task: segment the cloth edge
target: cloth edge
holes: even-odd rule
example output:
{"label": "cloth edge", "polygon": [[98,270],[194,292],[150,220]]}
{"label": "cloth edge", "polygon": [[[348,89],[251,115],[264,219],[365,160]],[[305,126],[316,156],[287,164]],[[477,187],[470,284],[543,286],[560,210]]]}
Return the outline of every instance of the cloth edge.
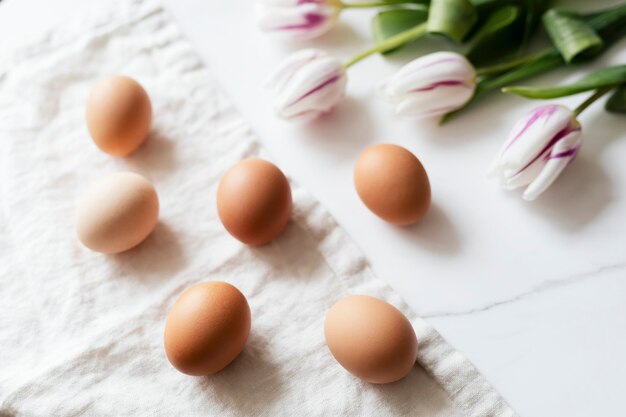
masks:
{"label": "cloth edge", "polygon": [[[407,316],[414,326],[420,344],[417,361],[449,395],[452,400],[460,409],[468,412],[471,417],[517,417],[516,413],[501,395],[474,366],[471,362],[444,339],[433,326],[417,315],[387,283],[374,274],[363,254],[356,244],[338,224],[332,216],[320,203],[308,194],[302,194],[299,201],[301,205],[294,219],[320,242],[318,250],[342,281],[342,285],[350,292],[359,291],[371,294],[371,288],[360,279],[364,268],[367,277],[376,283],[386,299],[397,307]],[[344,262],[338,263],[335,254],[338,248],[348,251],[354,258],[349,264],[357,267],[345,268]],[[480,389],[469,390],[466,380],[473,381]],[[444,347],[443,353],[437,350],[442,346]],[[314,227],[323,223],[326,227]],[[447,367],[444,362],[454,364]],[[457,380],[456,384],[451,382]]]}

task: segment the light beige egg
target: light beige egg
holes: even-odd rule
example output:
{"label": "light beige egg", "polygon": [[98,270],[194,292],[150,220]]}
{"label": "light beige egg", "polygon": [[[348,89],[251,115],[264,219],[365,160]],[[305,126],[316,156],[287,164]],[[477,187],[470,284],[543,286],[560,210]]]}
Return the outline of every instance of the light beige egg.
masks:
{"label": "light beige egg", "polygon": [[365,381],[373,383],[390,383],[404,378],[412,369],[416,360],[418,345],[415,333],[409,320],[395,307],[384,301],[374,297],[363,295],[352,295],[339,301],[331,307],[326,316],[324,327],[325,338],[330,351],[339,364],[352,374]]}
{"label": "light beige egg", "polygon": [[135,247],[148,237],[157,224],[159,211],[159,202],[156,190],[150,182],[140,175],[132,172],[120,172],[108,176],[92,184],[80,199],[78,205],[75,222],[77,235],[79,239],[85,246],[94,251],[106,253],[119,253]]}
{"label": "light beige egg", "polygon": [[135,151],[146,139],[150,129],[152,117],[152,109],[150,99],[144,88],[132,78],[124,76],[109,76],[98,81],[93,87],[87,101],[86,114],[87,126],[94,143],[104,152],[114,156],[126,156]]}

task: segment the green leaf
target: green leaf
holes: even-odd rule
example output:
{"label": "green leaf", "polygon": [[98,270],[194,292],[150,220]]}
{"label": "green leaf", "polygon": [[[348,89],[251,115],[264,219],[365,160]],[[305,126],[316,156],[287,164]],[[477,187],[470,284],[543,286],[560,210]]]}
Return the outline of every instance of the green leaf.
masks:
{"label": "green leaf", "polygon": [[610,112],[619,113],[626,113],[626,86],[622,86],[616,90],[607,101],[605,105],[606,110]]}
{"label": "green leaf", "polygon": [[[468,57],[475,65],[480,66],[493,65],[499,63],[503,63],[503,59],[516,55],[525,50],[531,38],[535,33],[541,20],[541,16],[550,3],[550,0],[471,0],[477,11],[479,18],[478,22],[475,26],[479,28],[473,34],[469,44]],[[499,69],[511,66],[505,65],[501,68],[498,64]]]}
{"label": "green leaf", "polygon": [[[540,54],[532,55],[528,60],[516,58],[514,67],[508,66],[506,62],[497,66],[507,72],[495,71],[488,76],[482,78],[479,82],[473,98],[462,108],[448,114],[442,119],[442,123],[449,121],[458,115],[488,92],[504,87],[518,81],[542,74],[566,64],[558,49],[552,47]],[[621,38],[626,32],[626,4],[622,4],[586,15],[584,18],[588,25],[602,37],[605,46],[597,54],[604,52],[608,46]],[[478,0],[473,0],[475,4]]]}
{"label": "green leaf", "polygon": [[[496,76],[491,76],[479,83],[479,90],[482,84],[485,91],[489,91],[501,88],[515,82],[535,76],[565,64],[564,60],[559,52],[557,48],[550,48],[542,53],[534,56],[530,60],[526,58],[510,60],[511,66],[507,65],[508,62],[493,66],[494,71],[490,70],[491,66],[486,68],[490,74],[494,74]],[[603,37],[605,47],[619,39],[626,33],[626,5],[621,5],[587,15],[584,18],[590,27]],[[597,52],[599,54],[605,50],[603,49]],[[509,72],[501,74],[504,70]],[[502,69],[502,71],[495,71],[498,69]],[[516,68],[511,69],[513,65]]]}
{"label": "green leaf", "polygon": [[458,43],[462,42],[477,20],[477,14],[473,5],[467,0],[432,0],[429,15],[427,26],[428,32],[443,35]]}
{"label": "green leaf", "polygon": [[520,11],[519,7],[511,5],[506,5],[492,12],[487,19],[476,32],[469,42],[466,55],[470,61],[476,65],[491,61],[498,58],[502,58],[517,48],[510,40],[514,33],[512,33],[513,25],[520,16]]}
{"label": "green leaf", "polygon": [[500,75],[493,77],[489,77],[479,82],[477,90],[483,92],[499,89],[512,83],[538,75],[563,65],[564,63],[560,53],[555,49],[549,49],[541,53],[534,56],[523,64]]}
{"label": "green leaf", "polygon": [[[379,12],[372,20],[372,28],[374,40],[378,44],[396,35],[425,22],[428,17],[428,10],[425,8],[416,8],[412,9],[396,9]],[[384,51],[383,54],[387,54],[396,51],[402,47]]]}
{"label": "green leaf", "polygon": [[442,118],[440,123],[444,124],[453,119],[484,95],[493,90],[501,88],[513,82],[533,77],[563,65],[563,60],[559,52],[555,49],[551,48],[543,53],[537,55],[529,62],[501,75],[484,79],[479,82],[474,95],[471,100],[467,102],[465,106],[459,109],[447,114]]}
{"label": "green leaf", "polygon": [[533,87],[505,87],[502,92],[514,94],[533,99],[548,99],[568,96],[605,87],[615,86],[626,83],[626,65],[622,65],[603,69],[594,72],[574,83],[556,87],[539,88]]}
{"label": "green leaf", "polygon": [[431,0],[378,0],[383,3],[387,3],[390,5],[401,5],[409,3],[421,4],[424,5],[428,4]]}
{"label": "green leaf", "polygon": [[523,2],[525,6],[524,9],[526,13],[525,16],[525,25],[520,48],[521,49],[525,48],[541,22],[541,17],[552,1],[550,0],[524,0]]}
{"label": "green leaf", "polygon": [[596,55],[603,47],[603,41],[597,33],[584,20],[582,16],[574,12],[565,11],[557,9],[552,9],[544,14],[543,18],[545,27],[556,48],[560,51],[565,61],[569,63],[578,58],[583,58],[587,55]]}
{"label": "green leaf", "polygon": [[626,32],[626,3],[606,10],[590,14],[585,16],[585,20],[591,28],[597,32],[604,41],[605,48],[621,38]]}

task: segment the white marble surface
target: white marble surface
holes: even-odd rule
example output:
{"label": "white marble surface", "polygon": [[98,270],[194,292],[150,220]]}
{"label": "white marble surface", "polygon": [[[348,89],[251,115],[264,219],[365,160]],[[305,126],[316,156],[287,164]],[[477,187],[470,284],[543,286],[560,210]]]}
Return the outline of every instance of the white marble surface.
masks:
{"label": "white marble surface", "polygon": [[[485,179],[485,169],[515,120],[537,103],[495,95],[447,126],[393,118],[388,107],[376,99],[373,86],[413,55],[446,43],[424,42],[386,61],[376,55],[351,69],[347,99],[335,114],[311,127],[292,126],[276,119],[271,112],[268,93],[260,87],[265,76],[282,56],[296,48],[259,33],[253,24],[253,0],[165,0],[166,5],[284,171],[321,200],[366,253],[377,274],[392,285],[418,313],[428,318],[452,344],[469,357],[522,416],[547,417],[623,416],[626,366],[626,219],[626,119],[607,114],[598,103],[581,117],[586,140],[581,154],[549,192],[533,203],[523,202],[518,192],[506,193]],[[404,230],[382,223],[362,206],[352,186],[352,165],[364,146],[381,142],[399,143],[418,154],[430,174],[434,200],[433,209],[421,224]],[[98,6],[98,1],[62,0],[5,0],[0,3],[0,49],[71,18],[72,14]],[[321,47],[346,58],[369,44],[369,11],[347,11],[333,33],[306,45]],[[593,67],[622,62],[626,59],[626,42],[620,42]],[[588,66],[576,71],[558,71],[533,82],[544,84],[573,80]],[[591,3],[579,0],[566,3],[589,9]],[[601,7],[619,2],[599,0],[592,7]],[[576,105],[582,97],[561,100],[564,104]]]}

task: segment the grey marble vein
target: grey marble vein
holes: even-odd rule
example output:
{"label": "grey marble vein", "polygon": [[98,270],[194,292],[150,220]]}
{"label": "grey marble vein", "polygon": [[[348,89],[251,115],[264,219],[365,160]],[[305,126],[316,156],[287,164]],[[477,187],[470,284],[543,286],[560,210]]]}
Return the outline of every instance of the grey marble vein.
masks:
{"label": "grey marble vein", "polygon": [[424,318],[439,318],[464,316],[488,311],[498,307],[522,300],[543,292],[557,288],[572,285],[598,276],[608,272],[612,272],[626,268],[626,262],[622,262],[614,265],[605,265],[593,270],[556,279],[547,280],[526,291],[520,293],[511,297],[496,301],[485,305],[464,310],[454,311],[438,311],[422,313],[420,315]]}

